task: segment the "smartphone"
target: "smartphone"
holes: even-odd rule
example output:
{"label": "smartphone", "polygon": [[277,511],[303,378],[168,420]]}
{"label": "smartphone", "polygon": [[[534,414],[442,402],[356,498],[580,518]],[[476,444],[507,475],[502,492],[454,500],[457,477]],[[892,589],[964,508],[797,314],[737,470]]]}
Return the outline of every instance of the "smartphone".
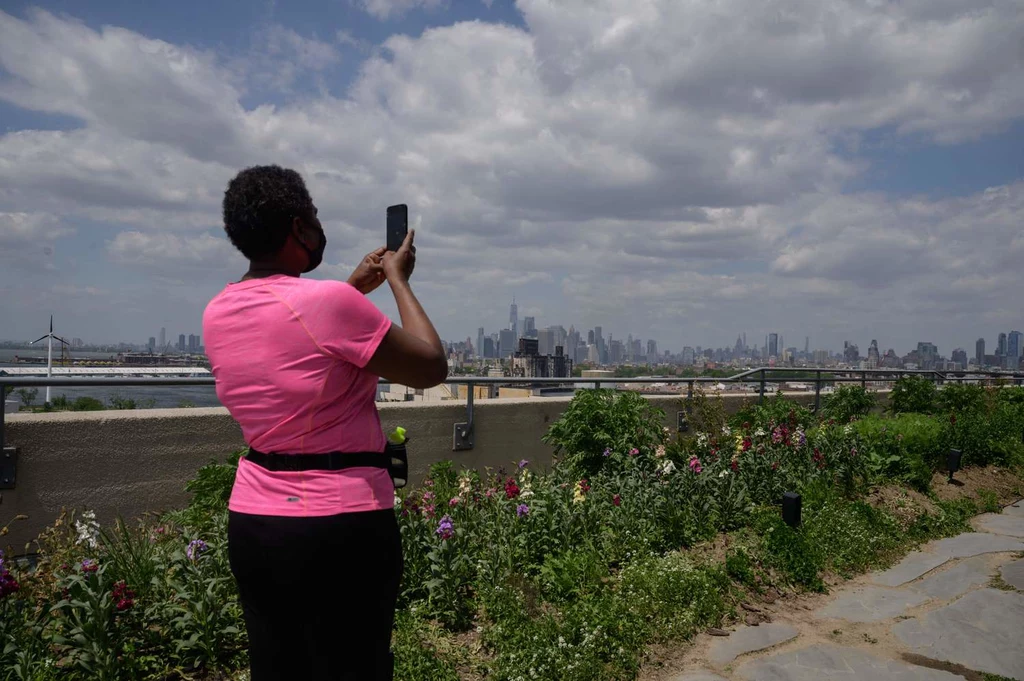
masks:
{"label": "smartphone", "polygon": [[406,237],[408,232],[408,209],[406,204],[400,204],[387,207],[386,242],[386,247],[388,251],[396,251],[400,248]]}

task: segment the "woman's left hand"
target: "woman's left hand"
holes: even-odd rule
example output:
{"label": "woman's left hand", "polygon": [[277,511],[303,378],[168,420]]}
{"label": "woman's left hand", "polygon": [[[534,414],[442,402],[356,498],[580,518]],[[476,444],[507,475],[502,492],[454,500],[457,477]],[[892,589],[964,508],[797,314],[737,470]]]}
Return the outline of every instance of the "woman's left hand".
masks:
{"label": "woman's left hand", "polygon": [[348,283],[365,295],[370,293],[380,286],[385,280],[382,263],[382,257],[386,250],[386,246],[381,246],[364,257],[359,265],[348,279]]}

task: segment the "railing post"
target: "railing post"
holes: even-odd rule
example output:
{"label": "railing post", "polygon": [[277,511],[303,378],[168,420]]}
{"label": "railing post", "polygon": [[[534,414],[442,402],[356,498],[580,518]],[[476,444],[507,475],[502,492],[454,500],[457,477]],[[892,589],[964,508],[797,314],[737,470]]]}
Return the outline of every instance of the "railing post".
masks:
{"label": "railing post", "polygon": [[763,404],[765,394],[766,372],[762,367],[760,374],[760,385],[759,404]]}
{"label": "railing post", "polygon": [[815,397],[814,412],[816,416],[820,413],[821,381],[822,383],[821,373],[820,369],[816,372],[815,391]]}
{"label": "railing post", "polygon": [[473,449],[474,443],[474,383],[469,382],[465,384],[467,389],[467,403],[466,407],[467,419],[466,423],[455,423],[453,433],[453,451],[463,451]]}
{"label": "railing post", "polygon": [[866,378],[867,372],[862,370],[861,375],[861,385],[862,389],[866,390]]}
{"label": "railing post", "polygon": [[5,431],[6,409],[6,403],[7,399],[6,390],[7,386],[0,381],[0,397],[2,397],[3,407],[0,411],[0,455],[4,451],[5,443]]}

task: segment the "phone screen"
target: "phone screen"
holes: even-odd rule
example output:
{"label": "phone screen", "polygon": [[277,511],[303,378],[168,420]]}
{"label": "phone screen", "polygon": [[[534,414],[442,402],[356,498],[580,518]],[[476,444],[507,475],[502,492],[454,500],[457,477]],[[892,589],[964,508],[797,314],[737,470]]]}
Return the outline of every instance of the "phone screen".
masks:
{"label": "phone screen", "polygon": [[388,251],[397,251],[405,240],[408,230],[408,211],[406,203],[387,207],[386,246]]}

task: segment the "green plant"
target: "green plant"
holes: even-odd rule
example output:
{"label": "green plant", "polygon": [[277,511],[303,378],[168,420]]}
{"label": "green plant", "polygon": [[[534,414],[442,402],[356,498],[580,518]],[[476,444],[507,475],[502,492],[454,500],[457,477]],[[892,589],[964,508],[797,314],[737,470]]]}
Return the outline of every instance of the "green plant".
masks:
{"label": "green plant", "polygon": [[606,451],[624,454],[636,450],[638,456],[648,459],[653,456],[657,447],[665,442],[666,435],[662,425],[664,413],[652,405],[642,396],[633,392],[618,392],[602,389],[578,391],[560,418],[553,423],[543,438],[544,442],[553,446],[564,465],[581,475],[592,475],[601,469],[610,459],[604,455]]}
{"label": "green plant", "polygon": [[891,409],[894,414],[913,413],[931,414],[934,410],[936,405],[936,388],[934,382],[926,378],[914,375],[902,377],[896,381],[890,395]]}
{"label": "green plant", "polygon": [[997,495],[994,491],[985,489],[978,490],[979,502],[979,507],[982,512],[987,513],[998,513],[1002,510],[1002,506]]}
{"label": "green plant", "polygon": [[861,386],[849,385],[841,385],[825,398],[823,405],[823,416],[844,423],[855,417],[867,415],[876,404],[874,395]]}
{"label": "green plant", "polygon": [[70,405],[70,409],[73,411],[102,411],[106,408],[102,402],[96,398],[87,396],[83,396],[75,399]]}
{"label": "green plant", "polygon": [[27,408],[31,407],[38,395],[38,389],[34,388],[27,389],[24,388],[17,390],[17,395],[18,394],[23,406]]}
{"label": "green plant", "polygon": [[124,397],[119,394],[113,394],[108,399],[111,409],[118,410],[134,410],[138,407],[134,399]]}
{"label": "green plant", "polygon": [[949,384],[936,392],[936,405],[940,411],[948,413],[966,414],[971,413],[978,414],[987,412],[989,407],[989,399],[987,391],[981,385],[961,384]]}
{"label": "green plant", "polygon": [[725,568],[728,575],[739,583],[748,586],[753,586],[755,583],[755,573],[753,567],[753,563],[748,553],[742,547],[737,549],[727,552],[725,562]]}
{"label": "green plant", "polygon": [[158,555],[158,547],[154,541],[150,529],[143,525],[130,527],[119,517],[112,528],[99,529],[99,534],[104,551],[106,568],[113,580],[122,580],[132,587],[141,598],[145,597],[154,586],[162,568]]}
{"label": "green plant", "polygon": [[751,404],[741,409],[728,420],[733,428],[740,428],[745,424],[753,428],[771,429],[778,424],[788,424],[791,429],[801,428],[807,429],[815,422],[811,411],[794,401],[787,398],[782,391],[778,391],[773,396],[766,399],[760,404]]}

